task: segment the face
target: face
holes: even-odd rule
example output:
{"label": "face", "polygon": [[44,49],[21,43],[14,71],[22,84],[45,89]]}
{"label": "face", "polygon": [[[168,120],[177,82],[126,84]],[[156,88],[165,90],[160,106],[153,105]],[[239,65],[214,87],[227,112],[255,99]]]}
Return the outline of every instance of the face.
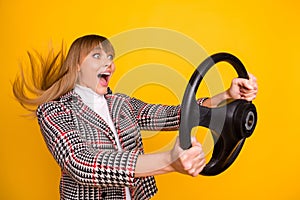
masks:
{"label": "face", "polygon": [[107,52],[104,51],[101,45],[95,47],[84,59],[78,67],[79,74],[78,75],[78,84],[89,88],[96,92],[98,94],[102,95],[107,93],[107,90],[110,79],[112,75],[115,70],[115,66],[113,62],[113,53]]}

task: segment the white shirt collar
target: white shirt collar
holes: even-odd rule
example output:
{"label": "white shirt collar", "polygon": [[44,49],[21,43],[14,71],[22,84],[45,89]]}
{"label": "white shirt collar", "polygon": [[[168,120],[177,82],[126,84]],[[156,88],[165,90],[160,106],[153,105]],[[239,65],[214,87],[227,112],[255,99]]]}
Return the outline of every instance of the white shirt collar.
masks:
{"label": "white shirt collar", "polygon": [[88,104],[95,103],[94,99],[95,100],[98,100],[98,102],[101,101],[105,101],[104,95],[100,95],[95,92],[91,89],[87,87],[76,84],[74,90],[82,99],[84,103]]}
{"label": "white shirt collar", "polygon": [[83,102],[94,111],[97,113],[107,122],[110,115],[109,112],[107,102],[104,96],[105,95],[100,95],[95,92],[91,89],[84,86],[83,86],[76,84],[74,90],[82,99]]}

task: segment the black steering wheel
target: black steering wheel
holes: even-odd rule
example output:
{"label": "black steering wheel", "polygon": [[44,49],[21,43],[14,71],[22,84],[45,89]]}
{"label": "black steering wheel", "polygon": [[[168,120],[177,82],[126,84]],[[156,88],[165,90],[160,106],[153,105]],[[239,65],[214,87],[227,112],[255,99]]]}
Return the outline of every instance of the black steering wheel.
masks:
{"label": "black steering wheel", "polygon": [[251,136],[255,128],[257,121],[257,116],[256,107],[252,103],[245,100],[239,100],[229,101],[215,108],[209,108],[197,105],[196,94],[199,86],[203,78],[209,69],[215,64],[222,61],[227,62],[233,66],[237,73],[239,78],[249,79],[247,71],[241,61],[236,57],[228,53],[217,53],[207,58],[200,64],[191,77],[185,91],[181,107],[181,118],[179,132],[180,145],[182,149],[187,149],[191,147],[191,131],[193,127],[202,126],[210,129],[211,130],[214,142],[214,147],[211,159],[208,162],[200,174],[202,175],[211,176],[219,174],[225,170],[234,162],[241,150],[247,137]]}

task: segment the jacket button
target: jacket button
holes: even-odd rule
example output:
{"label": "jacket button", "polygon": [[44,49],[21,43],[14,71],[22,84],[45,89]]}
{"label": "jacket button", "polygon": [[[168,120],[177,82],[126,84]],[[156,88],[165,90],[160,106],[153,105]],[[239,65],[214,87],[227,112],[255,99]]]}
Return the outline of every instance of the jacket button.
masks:
{"label": "jacket button", "polygon": [[78,98],[76,97],[72,97],[72,101],[75,103],[79,102],[78,101]]}

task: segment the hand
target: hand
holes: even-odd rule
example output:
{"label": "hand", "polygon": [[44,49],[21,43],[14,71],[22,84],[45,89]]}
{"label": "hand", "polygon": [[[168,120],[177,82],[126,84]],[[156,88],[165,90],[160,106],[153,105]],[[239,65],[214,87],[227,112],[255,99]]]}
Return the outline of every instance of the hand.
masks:
{"label": "hand", "polygon": [[258,91],[258,87],[256,79],[256,77],[251,74],[247,74],[249,75],[249,80],[247,79],[241,78],[237,78],[233,79],[230,87],[227,91],[229,98],[238,99],[244,99],[248,101],[251,101],[255,99]]}
{"label": "hand", "polygon": [[204,152],[203,152],[201,144],[193,137],[192,140],[192,146],[189,150],[184,150],[180,147],[179,143],[179,139],[177,138],[176,142],[171,152],[171,158],[172,162],[171,166],[173,170],[183,174],[187,174],[194,177],[198,175],[202,171],[206,164]]}

